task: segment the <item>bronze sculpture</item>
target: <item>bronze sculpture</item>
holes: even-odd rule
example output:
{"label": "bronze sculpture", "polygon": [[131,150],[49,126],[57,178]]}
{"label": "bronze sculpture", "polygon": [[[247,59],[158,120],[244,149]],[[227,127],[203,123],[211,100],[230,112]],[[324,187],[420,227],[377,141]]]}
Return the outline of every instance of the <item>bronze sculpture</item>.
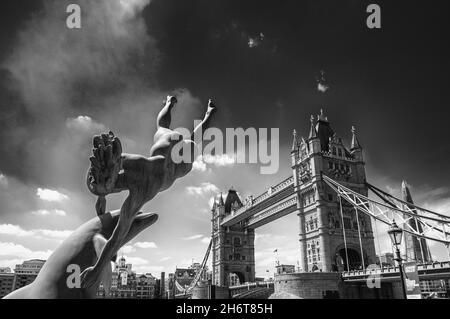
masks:
{"label": "bronze sculpture", "polygon": [[[168,189],[176,180],[191,172],[194,160],[196,145],[194,141],[196,134],[209,126],[211,116],[216,109],[213,101],[209,100],[208,109],[203,120],[192,132],[191,139],[185,140],[181,134],[170,129],[171,113],[177,102],[176,97],[168,96],[164,106],[157,118],[157,129],[149,158],[139,155],[123,154],[120,141],[112,132],[94,137],[94,146],[93,155],[90,159],[91,165],[87,175],[87,185],[90,191],[98,197],[96,205],[97,216],[80,227],[56,249],[47,261],[34,283],[11,294],[6,298],[93,298],[106,272],[111,272],[110,261],[114,259],[119,249],[139,233],[157,220],[157,214],[143,214],[139,212],[143,206],[160,192]],[[119,211],[106,213],[106,195],[129,190],[129,194]],[[69,288],[66,281],[68,276],[67,269],[71,265],[78,265],[81,271],[81,287]],[[172,156],[172,148],[179,143],[191,150],[189,161],[173,161]]]}

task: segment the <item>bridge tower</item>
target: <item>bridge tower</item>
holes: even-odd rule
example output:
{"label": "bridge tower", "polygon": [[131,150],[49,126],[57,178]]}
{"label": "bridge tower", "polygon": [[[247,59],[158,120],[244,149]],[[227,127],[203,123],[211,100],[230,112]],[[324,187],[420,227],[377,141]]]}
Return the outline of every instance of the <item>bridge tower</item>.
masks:
{"label": "bridge tower", "polygon": [[227,227],[220,224],[223,218],[232,214],[243,205],[236,191],[232,189],[228,192],[225,202],[221,193],[218,202],[215,198],[212,209],[212,238],[213,242],[212,247],[212,284],[219,286],[229,286],[231,275],[237,275],[241,284],[245,282],[254,282],[255,280],[254,240],[255,234],[253,229],[246,229],[243,222]]}
{"label": "bridge tower", "polygon": [[327,117],[322,112],[317,118],[311,117],[311,125],[308,138],[298,138],[295,130],[291,155],[294,183],[294,191],[297,195],[297,213],[299,217],[300,265],[301,271],[321,271],[326,272],[356,269],[376,262],[376,257],[373,232],[370,218],[342,200],[342,216],[340,201],[335,192],[325,184],[321,177],[322,173],[336,180],[340,183],[361,194],[367,196],[368,190],[366,183],[365,166],[362,149],[356,134],[356,130],[352,127],[352,139],[349,149],[345,146],[342,139],[337,136],[333,130]]}

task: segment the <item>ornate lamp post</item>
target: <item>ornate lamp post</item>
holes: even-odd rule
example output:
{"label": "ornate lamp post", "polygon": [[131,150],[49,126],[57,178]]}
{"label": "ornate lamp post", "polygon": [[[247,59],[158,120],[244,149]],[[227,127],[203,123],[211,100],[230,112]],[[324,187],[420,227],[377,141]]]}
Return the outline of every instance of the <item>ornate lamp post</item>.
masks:
{"label": "ornate lamp post", "polygon": [[404,275],[403,271],[402,260],[400,253],[399,246],[400,245],[402,240],[403,230],[397,226],[397,225],[394,220],[391,225],[391,227],[388,231],[388,233],[392,242],[396,249],[396,259],[395,259],[398,263],[401,281],[403,294],[403,298],[407,300],[406,289],[404,279]]}

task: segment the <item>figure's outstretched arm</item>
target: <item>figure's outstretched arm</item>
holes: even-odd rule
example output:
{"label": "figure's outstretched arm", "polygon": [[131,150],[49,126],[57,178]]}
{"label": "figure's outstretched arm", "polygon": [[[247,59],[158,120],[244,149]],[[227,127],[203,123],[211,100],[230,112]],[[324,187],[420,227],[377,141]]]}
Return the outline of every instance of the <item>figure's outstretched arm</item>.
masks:
{"label": "figure's outstretched arm", "polygon": [[162,128],[170,129],[171,119],[171,112],[177,101],[176,97],[172,96],[168,96],[164,106],[162,110],[160,112],[157,118],[157,129]]}
{"label": "figure's outstretched arm", "polygon": [[129,231],[135,217],[144,203],[131,191],[130,194],[125,201],[121,208],[119,219],[110,239],[106,243],[96,263],[93,267],[88,268],[81,274],[82,288],[88,288],[95,284],[99,279],[99,277],[103,269],[110,261],[120,248],[122,243]]}

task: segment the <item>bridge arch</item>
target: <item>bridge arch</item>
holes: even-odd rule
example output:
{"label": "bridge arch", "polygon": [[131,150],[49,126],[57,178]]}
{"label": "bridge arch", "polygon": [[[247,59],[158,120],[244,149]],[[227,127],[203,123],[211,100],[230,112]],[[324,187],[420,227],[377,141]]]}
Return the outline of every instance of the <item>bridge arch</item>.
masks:
{"label": "bridge arch", "polygon": [[[361,255],[361,248],[357,245],[348,242],[347,247],[347,253],[346,250],[345,244],[341,244],[336,247],[334,260],[332,260],[332,270],[337,271],[357,270],[362,269],[363,265]],[[364,259],[366,267],[368,265],[367,263],[368,257],[364,249],[363,250]],[[347,256],[348,258],[349,267],[347,267]]]}

